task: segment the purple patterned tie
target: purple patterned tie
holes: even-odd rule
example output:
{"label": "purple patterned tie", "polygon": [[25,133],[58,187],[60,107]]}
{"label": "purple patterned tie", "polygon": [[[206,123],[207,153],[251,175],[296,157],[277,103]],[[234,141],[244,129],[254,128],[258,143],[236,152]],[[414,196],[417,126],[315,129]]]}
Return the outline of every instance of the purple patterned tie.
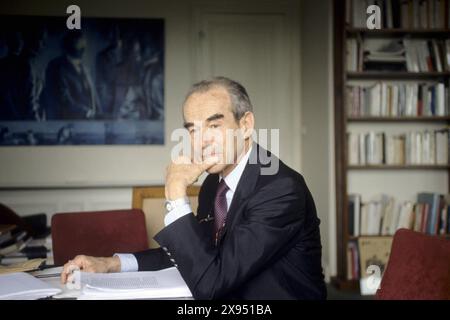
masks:
{"label": "purple patterned tie", "polygon": [[219,184],[218,186],[214,203],[215,225],[215,229],[216,241],[217,243],[218,233],[220,230],[224,225],[227,213],[227,208],[226,193],[229,189],[227,185],[226,184],[224,179],[222,179]]}

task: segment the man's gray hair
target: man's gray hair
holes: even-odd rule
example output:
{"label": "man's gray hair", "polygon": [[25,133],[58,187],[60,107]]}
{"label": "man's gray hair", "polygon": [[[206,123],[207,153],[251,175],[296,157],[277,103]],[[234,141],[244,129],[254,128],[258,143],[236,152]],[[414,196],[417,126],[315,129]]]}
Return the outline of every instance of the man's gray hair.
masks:
{"label": "man's gray hair", "polygon": [[237,82],[226,77],[220,76],[207,80],[203,80],[193,85],[187,94],[184,103],[193,93],[203,93],[208,91],[213,88],[218,86],[226,89],[230,97],[232,106],[232,111],[236,120],[241,119],[243,115],[247,112],[252,112],[253,108],[250,99],[244,86]]}

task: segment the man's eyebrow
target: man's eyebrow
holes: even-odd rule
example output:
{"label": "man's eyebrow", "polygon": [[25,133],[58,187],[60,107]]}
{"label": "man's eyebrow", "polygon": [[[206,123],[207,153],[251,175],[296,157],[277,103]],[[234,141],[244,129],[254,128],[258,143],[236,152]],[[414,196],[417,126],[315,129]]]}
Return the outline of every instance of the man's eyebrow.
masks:
{"label": "man's eyebrow", "polygon": [[[211,116],[206,119],[206,122],[210,122],[216,120],[224,118],[224,115],[219,113],[217,113]],[[194,126],[194,123],[190,122],[185,122],[183,125],[185,129],[189,129],[190,127]]]}
{"label": "man's eyebrow", "polygon": [[224,118],[224,115],[222,114],[217,113],[211,116],[206,119],[206,122],[210,122],[216,120]]}

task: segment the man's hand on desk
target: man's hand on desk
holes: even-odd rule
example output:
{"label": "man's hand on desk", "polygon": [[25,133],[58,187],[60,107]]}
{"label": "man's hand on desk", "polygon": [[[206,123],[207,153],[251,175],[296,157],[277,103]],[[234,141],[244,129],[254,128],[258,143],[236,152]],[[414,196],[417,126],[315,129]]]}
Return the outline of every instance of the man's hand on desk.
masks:
{"label": "man's hand on desk", "polygon": [[64,266],[63,270],[61,274],[61,283],[64,284],[66,283],[73,270],[78,269],[85,272],[107,273],[110,272],[120,272],[121,268],[120,259],[118,256],[108,257],[94,257],[82,255],[77,255],[73,260],[69,260]]}
{"label": "man's hand on desk", "polygon": [[166,174],[165,195],[167,200],[174,200],[185,197],[187,187],[195,183],[200,176],[202,174],[220,161],[217,157],[211,157],[200,163],[191,161],[188,157],[180,157],[176,159],[167,167]]}

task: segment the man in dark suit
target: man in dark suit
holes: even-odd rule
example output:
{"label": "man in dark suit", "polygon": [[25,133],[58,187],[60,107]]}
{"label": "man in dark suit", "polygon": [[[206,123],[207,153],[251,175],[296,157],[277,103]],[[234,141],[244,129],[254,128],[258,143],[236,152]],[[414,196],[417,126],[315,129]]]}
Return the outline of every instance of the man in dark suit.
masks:
{"label": "man in dark suit", "polygon": [[[195,297],[201,299],[326,299],[326,293],[321,264],[321,245],[318,219],[313,199],[302,176],[252,141],[254,118],[251,104],[245,89],[238,83],[226,78],[220,77],[195,84],[187,96],[183,108],[185,127],[189,132],[194,153],[191,159],[182,157],[174,160],[167,169],[165,190],[167,215],[164,220],[166,227],[156,235],[155,240],[161,245],[161,249],[152,249],[130,255],[118,254],[110,258],[98,258],[79,256],[65,265],[61,281],[66,282],[70,269],[74,265],[87,271],[106,272],[155,270],[173,266],[177,267]],[[193,214],[186,196],[186,188],[197,180],[205,170],[209,173],[201,187],[197,217]],[[226,135],[231,131],[234,135]]]}
{"label": "man in dark suit", "polygon": [[83,58],[86,47],[86,41],[81,31],[70,31],[63,37],[63,54],[50,61],[47,67],[45,85],[40,99],[45,111],[47,120],[80,120],[93,119],[100,113],[98,99],[89,71],[83,62]]}

